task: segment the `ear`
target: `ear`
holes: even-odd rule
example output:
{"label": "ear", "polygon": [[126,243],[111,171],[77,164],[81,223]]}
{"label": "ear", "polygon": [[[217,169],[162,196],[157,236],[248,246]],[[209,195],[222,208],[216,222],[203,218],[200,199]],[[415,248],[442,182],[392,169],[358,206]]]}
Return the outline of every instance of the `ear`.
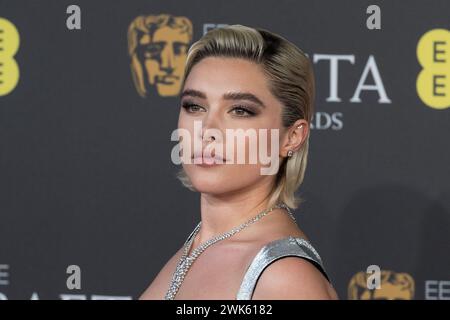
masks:
{"label": "ear", "polygon": [[308,135],[309,129],[309,125],[307,121],[303,119],[298,119],[293,125],[286,130],[285,134],[282,138],[280,152],[280,157],[288,157],[289,150],[292,150],[294,153],[300,149]]}

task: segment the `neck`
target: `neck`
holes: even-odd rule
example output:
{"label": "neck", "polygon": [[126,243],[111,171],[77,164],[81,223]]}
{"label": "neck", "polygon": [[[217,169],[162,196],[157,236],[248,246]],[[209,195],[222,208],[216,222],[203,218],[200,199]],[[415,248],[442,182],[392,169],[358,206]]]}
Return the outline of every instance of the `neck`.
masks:
{"label": "neck", "polygon": [[200,244],[201,243],[230,230],[249,220],[258,214],[267,209],[268,201],[268,197],[270,185],[266,183],[262,183],[257,186],[253,185],[250,189],[235,191],[225,194],[219,194],[201,193],[201,219],[202,223],[198,235]]}

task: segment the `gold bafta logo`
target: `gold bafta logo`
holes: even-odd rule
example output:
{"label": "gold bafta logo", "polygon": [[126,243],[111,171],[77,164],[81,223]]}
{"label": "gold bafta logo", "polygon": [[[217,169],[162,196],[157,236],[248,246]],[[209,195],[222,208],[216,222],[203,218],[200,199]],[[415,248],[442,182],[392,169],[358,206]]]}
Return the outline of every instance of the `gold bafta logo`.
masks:
{"label": "gold bafta logo", "polygon": [[413,277],[406,273],[397,273],[393,271],[385,270],[381,270],[381,289],[367,289],[367,279],[370,274],[362,271],[354,275],[351,279],[348,286],[348,300],[412,300],[414,297],[415,285]]}
{"label": "gold bafta logo", "polygon": [[192,23],[188,18],[179,16],[177,17],[167,14],[155,15],[139,16],[133,20],[128,29],[128,50],[131,61],[131,70],[134,83],[137,91],[141,97],[145,97],[149,94],[150,90],[156,90],[159,96],[167,97],[178,95],[181,88],[181,83],[185,68],[185,63],[190,42],[192,41],[193,33]]}

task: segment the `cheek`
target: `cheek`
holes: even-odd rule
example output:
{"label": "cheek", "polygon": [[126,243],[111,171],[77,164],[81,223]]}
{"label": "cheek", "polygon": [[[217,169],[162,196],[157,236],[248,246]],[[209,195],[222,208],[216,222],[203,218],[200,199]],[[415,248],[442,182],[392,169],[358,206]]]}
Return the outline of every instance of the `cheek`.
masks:
{"label": "cheek", "polygon": [[195,138],[199,139],[200,138],[195,136],[195,127],[194,120],[191,118],[185,115],[184,115],[181,110],[180,115],[178,121],[178,125],[179,135],[182,136],[187,135],[185,140],[183,137],[180,137],[180,142],[179,142],[182,147],[183,148],[187,148],[191,150],[193,150],[193,146],[194,140]]}
{"label": "cheek", "polygon": [[186,116],[180,106],[180,111],[178,119],[178,128],[181,129],[185,129],[189,130],[189,129],[193,128],[193,121],[192,121],[186,117]]}
{"label": "cheek", "polygon": [[[280,133],[278,128],[268,129],[262,128],[264,129],[255,130],[255,135],[246,135],[245,137],[235,138],[234,141],[234,148],[232,148],[234,152],[233,157],[228,157],[229,159],[233,158],[235,164],[261,165],[267,164],[267,159],[261,159],[263,158],[279,156]],[[224,145],[224,152],[227,153],[228,148]],[[242,159],[246,159],[244,163]]]}

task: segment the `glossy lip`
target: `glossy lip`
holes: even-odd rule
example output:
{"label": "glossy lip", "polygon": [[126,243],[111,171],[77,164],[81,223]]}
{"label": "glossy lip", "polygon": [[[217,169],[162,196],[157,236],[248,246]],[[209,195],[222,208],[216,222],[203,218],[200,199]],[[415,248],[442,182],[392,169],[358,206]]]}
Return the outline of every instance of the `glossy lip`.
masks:
{"label": "glossy lip", "polygon": [[[203,156],[203,154],[195,154],[190,158],[194,161],[191,163],[200,166],[208,167],[213,166],[223,165],[223,164],[227,163],[227,159],[220,158],[216,158],[223,163],[216,163],[215,160],[216,160],[213,153],[210,158],[210,156]],[[195,159],[201,159],[201,163],[194,163]]]}

